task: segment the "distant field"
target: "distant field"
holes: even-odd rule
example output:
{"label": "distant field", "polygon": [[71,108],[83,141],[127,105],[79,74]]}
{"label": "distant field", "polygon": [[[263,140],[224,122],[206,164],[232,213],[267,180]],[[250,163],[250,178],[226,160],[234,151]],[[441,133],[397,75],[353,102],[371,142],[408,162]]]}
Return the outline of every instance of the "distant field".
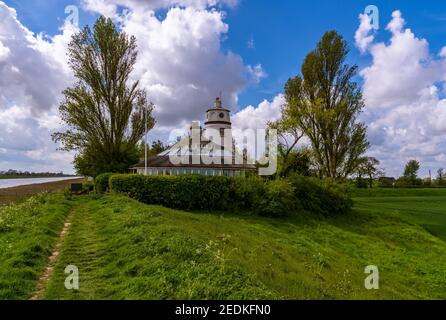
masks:
{"label": "distant field", "polygon": [[384,213],[386,214],[403,217],[409,221],[418,224],[433,235],[439,237],[446,242],[446,189],[444,191],[445,195],[439,197],[438,192],[433,192],[429,195],[424,195],[427,192],[423,192],[423,196],[415,196],[411,195],[403,196],[385,196],[361,197],[355,198],[356,208],[364,212]]}
{"label": "distant field", "polygon": [[412,196],[416,197],[427,196],[442,196],[446,197],[446,188],[376,188],[368,189],[356,188],[352,190],[352,196],[355,197],[401,197]]}
{"label": "distant field", "polygon": [[397,189],[376,188],[372,189],[355,189],[352,194],[355,196],[356,208],[368,212],[381,212],[396,215],[400,215],[415,223],[420,225],[432,234],[446,241],[446,188],[425,188],[415,189],[407,188]]}
{"label": "distant field", "polygon": [[[146,205],[119,195],[73,197],[70,201],[58,194],[47,196],[39,206],[42,218],[35,220],[33,214],[21,216],[20,221],[14,222],[13,216],[9,216],[15,227],[0,231],[0,298],[29,298],[38,277],[37,269],[43,270],[43,257],[50,254],[48,244],[63,224],[61,218],[69,214],[71,223],[52,276],[42,297],[46,299],[446,299],[446,243],[444,236],[446,196],[355,197],[355,211],[349,214],[331,219],[313,217],[310,213],[287,219],[275,219],[235,214],[193,213]],[[377,265],[380,271],[380,289],[371,291],[364,289],[364,268],[368,265]],[[80,291],[68,291],[64,287],[66,265],[77,265],[80,273]],[[26,219],[32,219],[34,228],[23,228]],[[49,237],[43,238],[36,230],[47,230]],[[33,246],[40,239],[47,239],[38,247]]]}

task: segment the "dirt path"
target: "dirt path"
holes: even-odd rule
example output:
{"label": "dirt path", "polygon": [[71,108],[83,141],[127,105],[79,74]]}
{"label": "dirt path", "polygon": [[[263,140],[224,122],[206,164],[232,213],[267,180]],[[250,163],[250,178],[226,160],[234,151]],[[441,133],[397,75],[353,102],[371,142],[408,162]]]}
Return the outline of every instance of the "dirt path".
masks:
{"label": "dirt path", "polygon": [[30,300],[38,300],[42,299],[47,285],[49,280],[53,274],[54,270],[54,266],[55,266],[58,260],[60,252],[69,229],[71,222],[72,213],[71,211],[65,220],[63,228],[59,235],[54,247],[51,255],[49,258],[46,266],[38,281],[36,288],[36,292],[31,296]]}

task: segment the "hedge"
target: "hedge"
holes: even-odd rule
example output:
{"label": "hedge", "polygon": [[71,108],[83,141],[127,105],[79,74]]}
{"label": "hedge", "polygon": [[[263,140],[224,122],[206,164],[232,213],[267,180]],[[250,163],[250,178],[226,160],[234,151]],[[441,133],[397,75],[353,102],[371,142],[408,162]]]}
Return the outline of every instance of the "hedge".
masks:
{"label": "hedge", "polygon": [[95,191],[98,193],[104,193],[108,191],[109,189],[109,180],[113,173],[105,173],[98,175],[95,179]]}
{"label": "hedge", "polygon": [[258,177],[244,178],[235,178],[219,176],[188,175],[174,176],[113,175],[112,175],[109,181],[111,192],[124,193],[137,200],[149,204],[160,205],[171,208],[189,210],[207,210],[230,211],[238,210],[249,211],[259,215],[268,216],[289,216],[303,210],[326,216],[343,213],[351,208],[352,202],[344,186],[330,182],[306,177],[295,176],[288,179],[274,180],[269,181]]}

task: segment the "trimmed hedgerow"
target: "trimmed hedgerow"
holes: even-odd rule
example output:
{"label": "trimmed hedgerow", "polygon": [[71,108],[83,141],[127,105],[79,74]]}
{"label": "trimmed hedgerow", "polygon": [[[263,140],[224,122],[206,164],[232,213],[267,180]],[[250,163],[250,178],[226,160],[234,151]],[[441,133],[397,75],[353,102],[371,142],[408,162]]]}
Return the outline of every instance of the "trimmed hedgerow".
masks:
{"label": "trimmed hedgerow", "polygon": [[234,205],[233,200],[234,182],[232,178],[218,176],[212,177],[197,175],[169,176],[153,176],[131,175],[113,175],[110,180],[110,187],[112,191],[126,193],[131,197],[145,203],[152,204],[162,205],[167,207],[190,210],[196,209],[223,210],[233,209]]}
{"label": "trimmed hedgerow", "polygon": [[289,179],[273,180],[269,181],[258,177],[242,178],[234,178],[218,176],[188,175],[172,176],[112,175],[110,179],[110,191],[124,193],[137,200],[149,204],[160,205],[176,209],[193,210],[214,210],[221,211],[238,210],[249,211],[258,215],[279,217],[291,215],[303,210],[326,216],[339,214],[345,212],[351,208],[352,202],[343,186],[327,181],[306,177],[294,176]]}
{"label": "trimmed hedgerow", "polygon": [[98,175],[95,179],[95,191],[98,193],[104,193],[108,191],[109,191],[109,180],[113,173],[105,173]]}

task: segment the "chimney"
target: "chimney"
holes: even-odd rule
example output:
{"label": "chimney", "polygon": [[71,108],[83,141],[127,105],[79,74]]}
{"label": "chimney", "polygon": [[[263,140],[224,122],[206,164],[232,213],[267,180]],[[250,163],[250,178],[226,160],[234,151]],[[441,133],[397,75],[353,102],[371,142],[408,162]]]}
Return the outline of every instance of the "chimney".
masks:
{"label": "chimney", "polygon": [[192,121],[192,123],[190,128],[191,132],[193,130],[201,130],[201,128],[200,121]]}

